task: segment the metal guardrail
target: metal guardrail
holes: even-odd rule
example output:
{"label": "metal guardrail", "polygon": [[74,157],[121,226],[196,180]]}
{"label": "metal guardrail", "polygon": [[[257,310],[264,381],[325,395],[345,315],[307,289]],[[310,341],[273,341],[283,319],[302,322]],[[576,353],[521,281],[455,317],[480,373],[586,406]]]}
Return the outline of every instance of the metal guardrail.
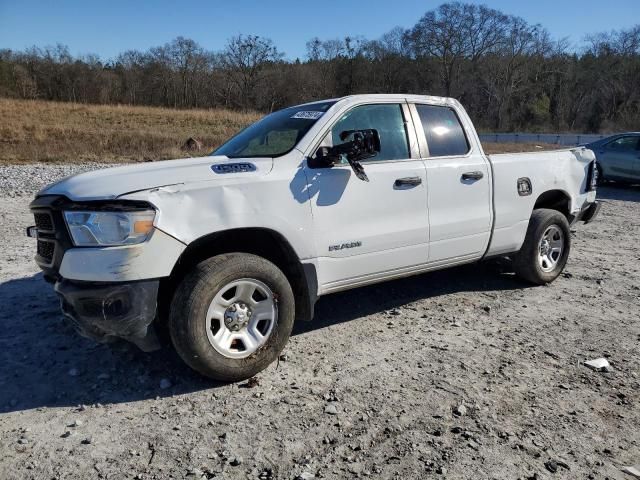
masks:
{"label": "metal guardrail", "polygon": [[533,133],[493,133],[489,134],[479,134],[481,142],[508,143],[542,143],[569,146],[574,146],[581,145],[593,142],[597,140],[611,136],[611,134],[604,135],[594,134],[547,134],[543,133],[539,134]]}

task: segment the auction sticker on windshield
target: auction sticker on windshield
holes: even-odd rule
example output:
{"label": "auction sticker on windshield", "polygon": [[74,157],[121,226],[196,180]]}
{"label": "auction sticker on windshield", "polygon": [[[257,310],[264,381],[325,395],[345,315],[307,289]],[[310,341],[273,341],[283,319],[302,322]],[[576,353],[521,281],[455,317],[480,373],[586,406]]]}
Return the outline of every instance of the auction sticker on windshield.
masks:
{"label": "auction sticker on windshield", "polygon": [[308,119],[315,120],[316,120],[321,117],[324,113],[325,112],[319,111],[300,111],[296,113],[290,118]]}

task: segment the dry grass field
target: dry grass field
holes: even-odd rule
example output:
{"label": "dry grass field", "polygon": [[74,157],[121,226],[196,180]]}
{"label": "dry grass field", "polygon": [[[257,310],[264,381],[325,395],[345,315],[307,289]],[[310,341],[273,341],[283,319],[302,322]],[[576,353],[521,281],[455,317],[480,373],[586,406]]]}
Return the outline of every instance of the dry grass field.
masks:
{"label": "dry grass field", "polygon": [[[221,109],[211,110],[182,110],[148,107],[93,105],[0,99],[0,164],[19,164],[39,162],[56,163],[71,163],[91,161],[104,162],[125,162],[179,158],[186,156],[204,155],[242,128],[260,117],[259,112],[244,113]],[[559,148],[554,145],[488,143],[483,146],[488,153],[499,153]],[[196,152],[184,152],[180,148],[189,137],[194,137],[203,143],[203,148]]]}
{"label": "dry grass field", "polygon": [[[110,162],[156,160],[206,154],[241,128],[256,120],[260,115],[256,113],[243,113],[224,110],[180,110],[146,107],[110,106],[0,99],[0,164],[14,164],[40,162],[62,163],[91,161]],[[180,148],[189,137],[195,137],[204,144],[199,152],[183,152]]]}

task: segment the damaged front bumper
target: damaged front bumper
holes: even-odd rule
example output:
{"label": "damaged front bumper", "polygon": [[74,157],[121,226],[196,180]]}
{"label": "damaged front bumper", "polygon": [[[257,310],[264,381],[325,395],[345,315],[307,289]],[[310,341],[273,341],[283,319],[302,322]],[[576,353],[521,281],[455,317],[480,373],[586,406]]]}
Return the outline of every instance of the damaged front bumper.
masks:
{"label": "damaged front bumper", "polygon": [[103,283],[81,282],[64,279],[58,279],[55,284],[55,290],[60,297],[63,313],[70,319],[81,334],[102,343],[107,343],[117,338],[125,339],[135,344],[142,350],[147,352],[159,349],[160,345],[152,322],[156,316],[159,280],[154,280],[120,283]]}
{"label": "damaged front bumper", "polygon": [[27,235],[37,240],[36,262],[43,271],[46,280],[55,284],[55,289],[60,298],[63,313],[70,318],[81,334],[101,342],[108,342],[116,338],[122,338],[135,344],[144,351],[152,351],[160,347],[154,328],[154,321],[157,311],[157,298],[160,280],[169,275],[187,245],[157,228],[145,242],[130,245],[112,246],[78,247],[73,243],[63,213],[68,210],[105,211],[116,211],[149,206],[148,202],[128,200],[113,200],[76,202],[60,195],[40,195],[30,205],[36,225],[27,229]]}

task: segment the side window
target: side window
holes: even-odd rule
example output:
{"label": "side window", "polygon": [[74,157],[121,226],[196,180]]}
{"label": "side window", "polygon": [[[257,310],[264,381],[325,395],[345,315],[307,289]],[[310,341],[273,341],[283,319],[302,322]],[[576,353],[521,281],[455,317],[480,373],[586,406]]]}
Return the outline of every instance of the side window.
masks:
{"label": "side window", "polygon": [[623,152],[629,152],[633,151],[637,149],[639,144],[639,137],[622,137],[607,144],[607,148],[613,150]]}
{"label": "side window", "polygon": [[467,154],[470,148],[463,128],[454,110],[448,107],[416,104],[416,108],[420,118],[425,134],[430,154],[431,157],[452,156],[459,156]]}
{"label": "side window", "polygon": [[380,137],[381,151],[368,161],[401,160],[410,158],[406,129],[401,106],[397,104],[379,104],[375,105],[364,105],[356,107],[345,114],[334,126],[331,131],[332,144],[336,145],[353,139],[350,135],[343,140],[339,139],[341,132],[349,130],[368,129],[376,129]]}

